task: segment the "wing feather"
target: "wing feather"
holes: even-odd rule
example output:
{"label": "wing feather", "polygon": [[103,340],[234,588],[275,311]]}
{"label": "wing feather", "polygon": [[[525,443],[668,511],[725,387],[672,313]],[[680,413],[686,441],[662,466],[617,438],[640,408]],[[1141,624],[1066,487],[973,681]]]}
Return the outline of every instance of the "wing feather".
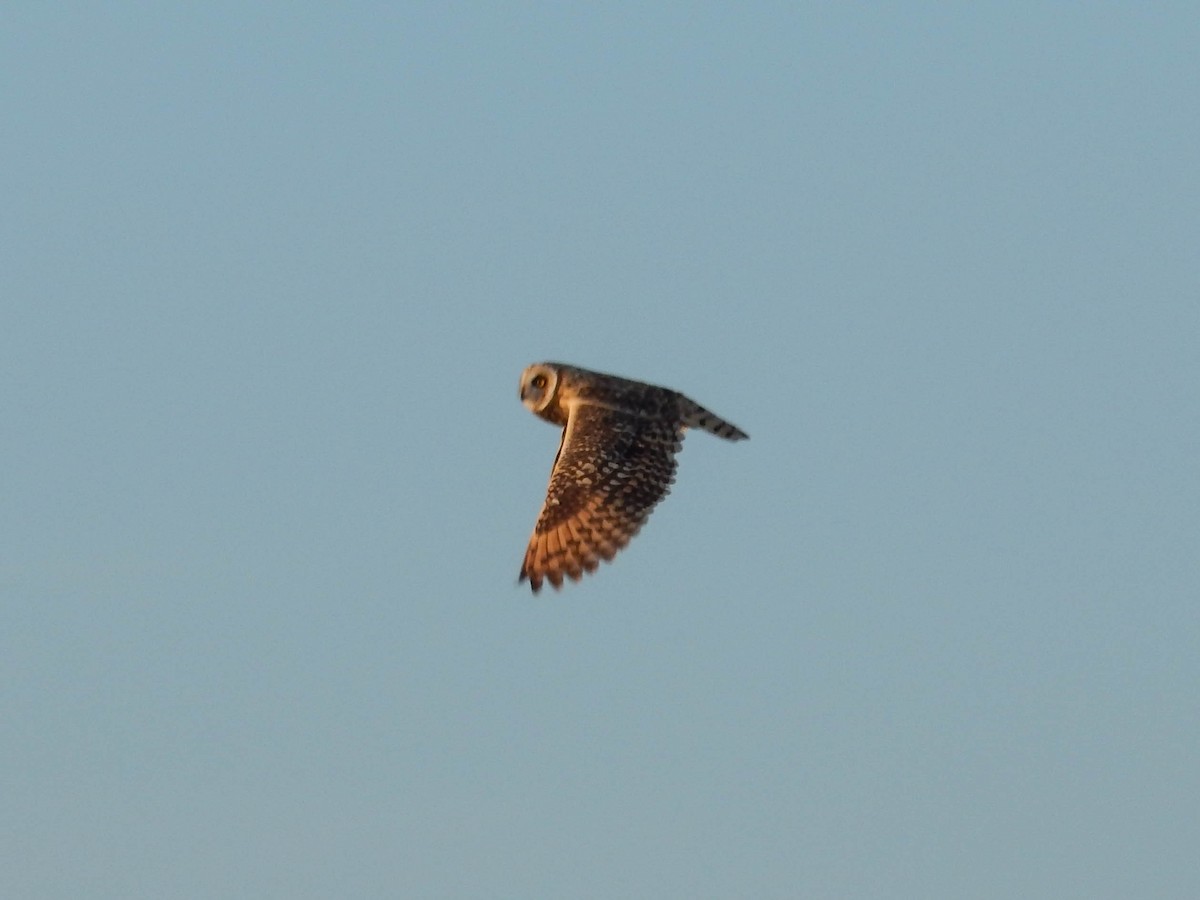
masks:
{"label": "wing feather", "polygon": [[674,479],[676,455],[681,448],[683,422],[637,415],[597,404],[572,403],[544,503],[525,555],[519,579],[528,579],[535,594],[547,579],[557,589],[565,576],[575,581],[598,568],[600,558],[609,561],[638,533],[657,503],[666,495]]}

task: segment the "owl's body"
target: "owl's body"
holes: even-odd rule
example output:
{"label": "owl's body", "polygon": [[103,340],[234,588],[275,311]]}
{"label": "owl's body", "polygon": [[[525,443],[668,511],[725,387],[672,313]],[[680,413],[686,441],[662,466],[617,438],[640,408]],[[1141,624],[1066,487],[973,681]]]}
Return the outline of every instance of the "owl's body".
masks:
{"label": "owl's body", "polygon": [[701,428],[731,441],[747,438],[746,434],[674,390],[556,363],[543,363],[528,367],[522,375],[520,395],[525,405],[538,416],[564,429],[544,505],[525,555],[519,579],[528,579],[535,594],[547,578],[556,589],[562,585],[564,575],[576,581],[597,568],[601,559],[609,561],[640,529],[657,503],[666,495],[673,480],[685,428]]}

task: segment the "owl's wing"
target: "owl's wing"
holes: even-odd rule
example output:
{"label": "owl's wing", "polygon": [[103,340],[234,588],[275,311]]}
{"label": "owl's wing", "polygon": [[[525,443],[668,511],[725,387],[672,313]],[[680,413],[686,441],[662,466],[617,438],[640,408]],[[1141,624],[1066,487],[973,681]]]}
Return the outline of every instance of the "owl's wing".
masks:
{"label": "owl's wing", "polygon": [[551,475],[546,499],[526,552],[519,579],[528,579],[535,594],[547,578],[556,589],[562,585],[564,575],[578,581],[585,572],[594,572],[601,559],[610,561],[640,529],[654,507],[668,492],[676,471],[676,453],[681,449],[682,423],[659,418],[641,417],[603,406],[578,403],[571,409]]}

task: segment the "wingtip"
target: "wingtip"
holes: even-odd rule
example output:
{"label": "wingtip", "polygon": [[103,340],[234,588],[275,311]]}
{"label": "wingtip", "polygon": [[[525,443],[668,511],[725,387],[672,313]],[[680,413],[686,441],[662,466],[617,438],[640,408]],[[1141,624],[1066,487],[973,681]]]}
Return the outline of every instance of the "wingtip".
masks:
{"label": "wingtip", "polygon": [[516,583],[518,587],[528,579],[531,591],[535,596],[541,590],[542,584],[542,578],[539,576],[530,575],[525,567],[522,566]]}

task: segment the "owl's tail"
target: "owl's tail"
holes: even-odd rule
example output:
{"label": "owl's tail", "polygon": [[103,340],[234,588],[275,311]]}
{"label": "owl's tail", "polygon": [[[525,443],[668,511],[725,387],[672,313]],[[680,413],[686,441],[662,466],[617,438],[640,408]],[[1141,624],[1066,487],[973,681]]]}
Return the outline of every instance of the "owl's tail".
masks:
{"label": "owl's tail", "polygon": [[682,406],[683,422],[686,427],[702,429],[720,437],[733,441],[748,439],[749,435],[730,423],[722,419],[688,398],[682,397]]}

